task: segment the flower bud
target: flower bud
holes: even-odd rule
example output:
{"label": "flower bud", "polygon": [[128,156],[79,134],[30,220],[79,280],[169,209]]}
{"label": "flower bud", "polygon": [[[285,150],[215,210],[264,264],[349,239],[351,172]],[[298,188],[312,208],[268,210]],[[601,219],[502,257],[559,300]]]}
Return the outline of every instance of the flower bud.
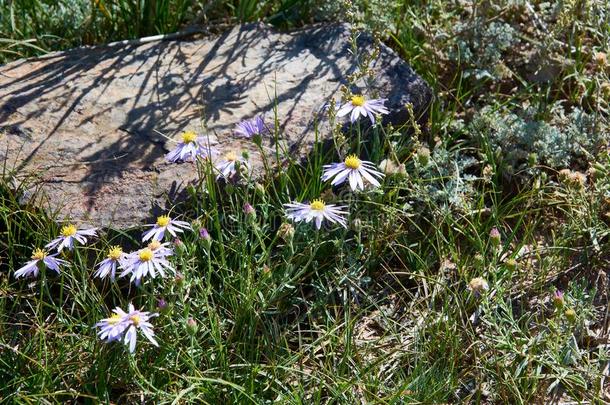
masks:
{"label": "flower bud", "polygon": [[243,206],[243,211],[246,216],[250,219],[255,219],[256,217],[256,212],[254,208],[251,204],[246,202]]}
{"label": "flower bud", "polygon": [[576,312],[572,309],[570,308],[565,311],[564,314],[567,320],[572,323],[576,321]]}
{"label": "flower bud", "polygon": [[528,155],[528,163],[530,167],[532,167],[536,165],[538,161],[538,155],[535,153],[533,152]]}
{"label": "flower bud", "polygon": [[185,278],[183,274],[180,272],[176,272],[174,279],[175,283],[179,286],[182,286],[184,282]]}
{"label": "flower bud", "polygon": [[200,239],[209,244],[211,243],[211,237],[207,229],[205,228],[200,228],[199,233]]}
{"label": "flower bud", "polygon": [[430,151],[427,147],[423,146],[425,147],[420,147],[417,151],[417,157],[420,165],[423,166],[427,166],[430,160]]}
{"label": "flower bud", "polygon": [[198,325],[196,321],[191,317],[190,316],[186,322],[186,327],[187,331],[190,335],[194,335],[197,333],[198,329]]}
{"label": "flower bud", "polygon": [[517,268],[517,262],[515,259],[511,258],[507,260],[506,260],[505,264],[507,269],[512,272],[514,272]]}
{"label": "flower bud", "polygon": [[492,246],[496,247],[500,246],[501,242],[501,236],[499,231],[495,226],[490,232],[489,236]]}
{"label": "flower bud", "polygon": [[294,237],[295,231],[294,227],[289,223],[282,223],[277,232],[278,236],[284,240],[284,241],[288,242],[292,241],[293,237]]}
{"label": "flower bud", "polygon": [[471,280],[468,285],[468,289],[477,295],[481,294],[489,289],[489,286],[486,280],[482,278],[478,277],[476,277]]}
{"label": "flower bud", "polygon": [[160,298],[157,302],[157,308],[159,312],[164,313],[169,309],[169,306],[167,302],[162,298]]}
{"label": "flower bud", "polygon": [[553,304],[557,309],[561,309],[563,308],[565,303],[564,296],[563,292],[558,290],[553,294],[552,300]]}

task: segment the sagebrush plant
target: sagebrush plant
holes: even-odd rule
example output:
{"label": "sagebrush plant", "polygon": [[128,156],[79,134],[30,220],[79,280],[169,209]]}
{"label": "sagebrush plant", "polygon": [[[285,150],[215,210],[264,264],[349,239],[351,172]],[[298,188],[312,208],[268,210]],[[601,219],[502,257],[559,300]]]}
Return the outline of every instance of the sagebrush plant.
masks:
{"label": "sagebrush plant", "polygon": [[[362,66],[343,98],[330,106],[333,147],[316,143],[305,162],[282,155],[282,171],[275,168],[276,154],[267,156],[262,177],[251,177],[239,162],[222,177],[209,160],[196,156],[201,182],[189,189],[190,199],[167,214],[172,219],[187,221],[192,229],[166,239],[173,252],[166,278],[143,278],[140,288],[118,273],[100,279],[97,267],[117,245],[126,253],[143,249],[142,229],[101,231],[99,239],[57,257],[70,263],[57,274],[44,269],[36,279],[16,280],[13,273],[30,259],[34,247],[42,247],[60,234],[63,223],[30,205],[19,204],[27,183],[19,184],[5,168],[0,190],[0,264],[0,398],[14,402],[46,402],[369,403],[492,403],[609,402],[607,374],[608,257],[610,222],[610,161],[607,150],[609,120],[608,7],[604,0],[549,2],[536,1],[396,2],[358,1],[333,2],[296,0],[215,2],[187,1],[0,1],[0,60],[6,61],[58,49],[176,31],[203,24],[207,31],[221,30],[227,24],[261,19],[283,29],[315,21],[342,20],[372,31],[405,58],[433,86],[436,96],[425,118],[410,110],[411,119],[402,126],[364,124],[364,117],[344,130],[345,119],[332,114],[344,103],[385,96],[366,92],[371,78],[365,64],[376,53],[359,54]],[[133,314],[128,307],[160,315],[150,319],[158,346],[139,338],[132,356],[123,344],[101,342],[94,326],[118,307]],[[384,174],[377,188],[351,187],[349,180],[332,187],[330,178],[321,178],[326,165],[356,166],[351,156],[372,163]],[[287,218],[283,204],[306,203],[305,221],[318,197],[325,204],[346,205],[345,224],[293,222]],[[246,138],[279,137],[279,126],[268,121],[264,128],[251,116]]]}

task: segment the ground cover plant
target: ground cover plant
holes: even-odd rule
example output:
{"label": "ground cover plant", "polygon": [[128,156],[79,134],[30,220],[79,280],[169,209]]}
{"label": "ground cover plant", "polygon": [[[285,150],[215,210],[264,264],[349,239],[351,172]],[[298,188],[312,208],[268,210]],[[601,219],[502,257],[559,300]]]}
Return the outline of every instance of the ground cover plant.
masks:
{"label": "ground cover plant", "polygon": [[[106,42],[203,26],[212,31],[241,22],[262,20],[284,29],[318,21],[340,20],[371,31],[405,58],[432,85],[436,96],[425,118],[415,115],[403,127],[382,126],[383,107],[374,102],[372,116],[350,114],[377,96],[368,94],[362,80],[353,78],[361,93],[346,92],[325,118],[336,123],[332,145],[316,145],[306,162],[283,156],[281,171],[271,165],[262,179],[248,176],[247,156],[221,156],[213,162],[203,134],[184,133],[182,145],[168,155],[168,160],[193,160],[202,180],[190,190],[191,198],[142,229],[82,231],[19,201],[24,186],[15,185],[7,167],[0,185],[0,398],[9,402],[328,403],[495,403],[608,402],[608,260],[610,212],[610,157],[608,153],[609,45],[610,25],[606,1],[321,2],[292,0],[255,2],[143,1],[0,1],[0,58],[3,62],[78,45]],[[236,130],[236,137],[278,136],[271,111],[262,123],[254,116]],[[346,173],[362,167],[371,171],[363,184]],[[32,260],[45,260],[46,266],[36,266],[22,267]]]}

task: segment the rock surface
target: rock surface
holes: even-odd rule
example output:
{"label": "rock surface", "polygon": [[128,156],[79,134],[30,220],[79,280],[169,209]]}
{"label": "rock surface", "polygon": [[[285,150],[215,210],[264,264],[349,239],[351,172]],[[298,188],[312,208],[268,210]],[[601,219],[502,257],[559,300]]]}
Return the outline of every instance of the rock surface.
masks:
{"label": "rock surface", "polygon": [[[163,157],[174,144],[170,141],[186,129],[209,135],[221,152],[249,150],[255,172],[260,167],[258,154],[252,142],[234,136],[233,129],[237,122],[263,112],[272,121],[275,102],[284,140],[291,149],[305,154],[314,137],[314,115],[326,101],[340,98],[339,88],[355,70],[357,65],[351,51],[349,26],[341,24],[311,27],[283,34],[263,24],[249,24],[236,27],[215,37],[79,48],[38,59],[22,60],[0,67],[0,158],[17,180],[27,182],[30,197],[36,194],[38,202],[61,217],[96,226],[126,227],[139,224],[151,216],[151,210],[181,197],[185,186],[197,176],[192,164],[167,164]],[[431,92],[425,82],[389,48],[382,46],[378,57],[371,65],[377,77],[373,90],[389,100],[386,104],[394,112],[404,111],[404,103],[412,102],[416,111],[424,111],[431,100]],[[367,34],[359,34],[358,48],[370,52],[373,43]],[[404,121],[404,113],[395,113],[390,120]],[[329,131],[321,130],[321,136],[329,136]]]}

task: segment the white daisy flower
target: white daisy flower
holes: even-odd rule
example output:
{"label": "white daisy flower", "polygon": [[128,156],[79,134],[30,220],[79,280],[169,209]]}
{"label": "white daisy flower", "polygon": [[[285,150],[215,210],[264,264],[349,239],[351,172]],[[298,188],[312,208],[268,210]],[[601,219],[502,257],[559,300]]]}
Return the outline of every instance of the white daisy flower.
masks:
{"label": "white daisy flower", "polygon": [[187,161],[192,161],[196,160],[197,156],[206,157],[212,154],[212,150],[204,146],[206,140],[202,137],[198,137],[196,133],[192,131],[187,131],[181,134],[181,140],[175,148],[166,155],[166,160],[170,162]]}
{"label": "white daisy flower", "polygon": [[81,244],[85,244],[87,240],[86,236],[91,236],[95,238],[97,229],[95,228],[81,230],[77,230],[76,226],[72,224],[62,226],[60,232],[60,236],[53,240],[44,247],[50,249],[57,248],[57,252],[61,252],[65,247],[69,250],[73,250],[75,241]]}
{"label": "white daisy flower", "polygon": [[56,254],[49,255],[44,250],[36,248],[33,252],[31,258],[26,264],[15,272],[15,278],[24,277],[37,277],[39,270],[38,264],[41,262],[48,268],[60,274],[60,266],[66,265],[69,263],[64,260],[56,258]]}
{"label": "white daisy flower", "polygon": [[345,228],[347,228],[347,223],[344,217],[348,212],[343,210],[348,207],[343,206],[339,206],[332,204],[327,205],[320,199],[315,199],[309,204],[300,203],[296,202],[292,203],[284,204],[286,211],[287,218],[292,219],[296,222],[304,221],[307,223],[315,219],[315,224],[317,229],[321,228],[322,221],[325,219],[332,223],[338,223]]}
{"label": "white daisy flower", "polygon": [[130,280],[139,286],[143,278],[149,275],[154,279],[158,273],[161,277],[165,277],[165,269],[175,272],[166,257],[173,255],[173,251],[168,247],[169,243],[162,243],[154,239],[148,246],[137,251],[130,253],[122,263],[121,267],[125,270],[120,274],[120,278],[131,274]]}
{"label": "white daisy flower", "polygon": [[124,343],[129,346],[129,350],[132,354],[135,350],[137,335],[138,328],[152,344],[158,347],[158,343],[154,338],[154,334],[153,327],[149,320],[151,318],[158,316],[158,313],[142,312],[144,311],[135,310],[134,306],[130,302],[128,309],[129,312],[125,315],[128,323],[128,328],[124,338]]}
{"label": "white daisy flower", "polygon": [[103,319],[95,325],[99,328],[98,335],[102,340],[106,340],[107,343],[120,340],[124,331],[126,330],[129,325],[127,319],[127,315],[120,307],[116,307],[113,311],[113,314],[108,318]]}
{"label": "white daisy flower", "polygon": [[350,100],[339,107],[337,114],[338,117],[342,117],[350,114],[350,120],[353,124],[361,116],[368,116],[372,123],[375,124],[375,114],[388,114],[389,112],[384,105],[386,99],[375,99],[367,100],[361,95],[353,95]]}
{"label": "white daisy flower", "polygon": [[342,184],[345,180],[349,180],[350,187],[354,191],[358,189],[364,190],[364,179],[374,187],[379,187],[380,184],[377,178],[382,179],[384,174],[376,170],[376,166],[372,162],[360,160],[356,155],[351,155],[346,158],[344,162],[325,165],[321,179],[326,181],[334,177],[331,186]]}
{"label": "white daisy flower", "polygon": [[228,152],[224,157],[224,159],[220,163],[216,165],[216,169],[221,173],[217,177],[217,179],[223,177],[227,179],[232,177],[237,174],[238,164],[245,166],[246,170],[249,170],[249,165],[246,159],[242,156],[238,156],[233,152]]}
{"label": "white daisy flower", "polygon": [[127,256],[122,250],[121,246],[112,246],[108,252],[107,258],[98,264],[98,268],[94,274],[95,277],[104,278],[110,275],[111,280],[114,281],[117,267],[118,264],[120,266]]}
{"label": "white daisy flower", "polygon": [[95,325],[99,328],[98,335],[101,339],[107,342],[118,341],[123,340],[124,344],[128,345],[130,353],[134,353],[137,339],[137,329],[141,330],[144,335],[153,345],[158,346],[157,342],[154,338],[154,334],[153,327],[149,320],[154,317],[158,316],[158,314],[136,310],[134,306],[130,303],[128,308],[128,312],[123,311],[120,307],[116,307],[111,316],[100,321]]}
{"label": "white daisy flower", "polygon": [[173,237],[177,237],[177,233],[182,233],[184,229],[192,230],[191,225],[187,222],[173,219],[166,215],[158,216],[155,224],[149,224],[144,226],[151,227],[153,228],[143,233],[143,242],[145,242],[152,238],[154,240],[162,241],[164,237],[166,231],[170,233]]}

